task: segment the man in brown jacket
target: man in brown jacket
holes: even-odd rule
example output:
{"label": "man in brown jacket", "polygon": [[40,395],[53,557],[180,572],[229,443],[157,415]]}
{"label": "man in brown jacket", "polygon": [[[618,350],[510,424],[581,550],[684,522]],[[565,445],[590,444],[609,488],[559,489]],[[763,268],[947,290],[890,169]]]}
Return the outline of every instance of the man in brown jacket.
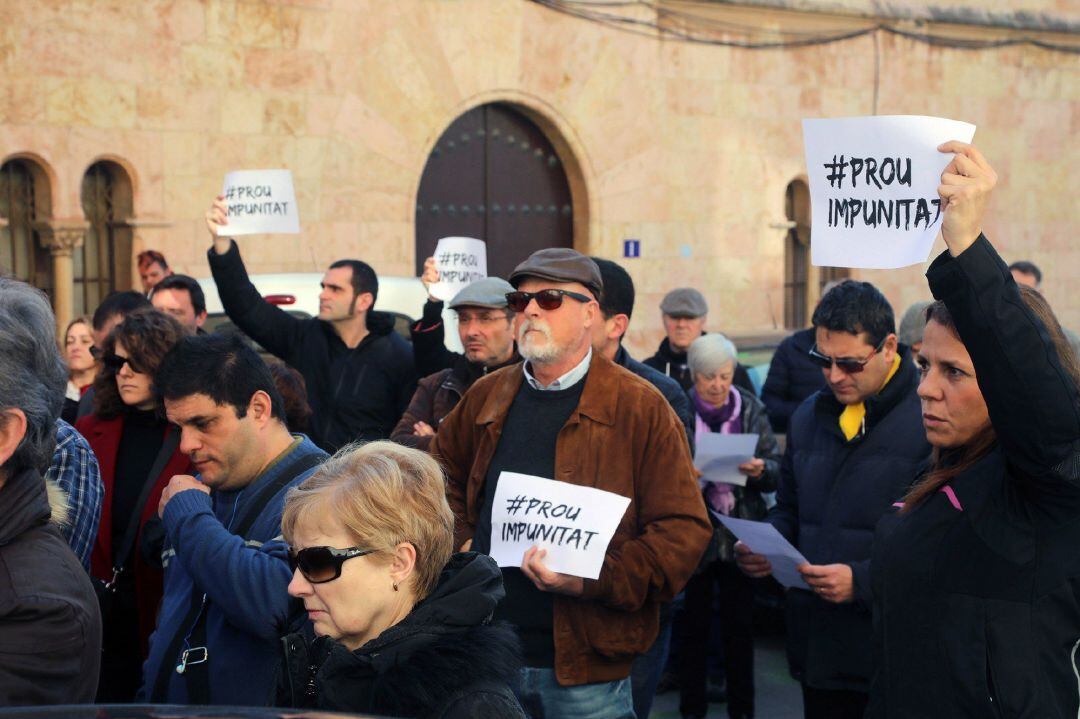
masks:
{"label": "man in brown jacket", "polygon": [[[446,354],[456,357],[451,366],[433,373],[421,379],[406,411],[391,434],[391,440],[415,448],[427,450],[442,421],[458,403],[463,395],[476,380],[494,370],[520,361],[515,348],[513,331],[514,313],[507,309],[506,294],[514,289],[505,279],[489,277],[474,282],[463,288],[450,300],[449,308],[456,312],[459,336],[464,350],[464,355]],[[431,332],[438,335],[438,343],[442,345],[442,323],[436,328],[430,328]]]}
{"label": "man in brown jacket", "polygon": [[597,301],[603,285],[596,263],[570,249],[538,250],[509,276],[517,291],[507,295],[509,309],[517,312],[516,331],[518,349],[526,363],[505,368],[479,380],[445,420],[430,449],[447,467],[449,502],[456,515],[456,542],[482,552],[490,552],[493,498],[502,472],[518,472],[613,492],[632,499],[608,547],[598,580],[555,573],[544,565],[544,552],[535,546],[524,554],[520,568],[503,568],[506,596],[494,615],[515,625],[524,645],[525,663],[517,696],[532,716],[572,716],[587,719],[633,718],[629,673],[634,656],[648,649],[658,630],[658,603],[675,597],[692,573],[712,533],[698,489],[683,426],[661,394],[648,383],[591,350],[591,326],[602,319]]}

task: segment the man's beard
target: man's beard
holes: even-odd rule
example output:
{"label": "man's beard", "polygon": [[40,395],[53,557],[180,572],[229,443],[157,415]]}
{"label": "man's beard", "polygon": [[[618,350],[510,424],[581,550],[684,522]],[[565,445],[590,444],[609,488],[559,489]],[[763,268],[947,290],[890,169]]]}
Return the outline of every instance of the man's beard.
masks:
{"label": "man's beard", "polygon": [[[518,329],[517,338],[519,354],[525,359],[540,364],[550,363],[558,359],[563,352],[563,347],[558,346],[554,339],[549,325],[545,322],[538,320],[524,319]],[[542,346],[538,347],[534,345],[535,340],[526,333],[530,330],[535,330],[540,332],[547,341]]]}

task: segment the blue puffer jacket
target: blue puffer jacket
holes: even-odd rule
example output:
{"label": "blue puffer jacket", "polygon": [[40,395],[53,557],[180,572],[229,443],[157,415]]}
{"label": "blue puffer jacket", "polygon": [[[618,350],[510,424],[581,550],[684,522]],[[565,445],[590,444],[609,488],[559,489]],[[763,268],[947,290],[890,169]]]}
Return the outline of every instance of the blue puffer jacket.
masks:
{"label": "blue puffer jacket", "polygon": [[922,427],[920,402],[916,394],[917,372],[907,348],[901,345],[900,370],[879,394],[866,401],[865,431],[848,442],[839,429],[839,416],[843,408],[828,388],[809,397],[792,416],[777,495],[777,503],[767,519],[815,565],[845,563],[853,567],[855,602],[841,605],[830,603],[807,591],[796,589],[788,591],[788,655],[793,669],[810,687],[867,692],[872,674],[870,560],[876,523],[903,494],[931,453]]}
{"label": "blue puffer jacket", "polygon": [[[316,470],[313,465],[294,477],[265,504],[244,538],[229,530],[244,520],[247,502],[259,496],[260,489],[276,482],[294,463],[313,455],[311,462],[327,456],[307,438],[297,434],[301,441],[243,490],[206,493],[195,489],[179,492],[168,502],[162,519],[166,532],[164,595],[155,632],[151,635],[149,656],[143,667],[143,684],[138,700],[175,704],[201,703],[244,706],[264,706],[275,682],[279,637],[287,632],[296,618],[286,589],[292,576],[287,561],[287,547],[281,539],[281,517],[286,493]],[[204,622],[208,664],[190,669],[207,677],[209,701],[193,702],[189,699],[189,674],[181,675],[175,671],[182,647],[175,647],[176,637],[182,633],[190,635],[189,647],[200,645],[190,628],[195,624],[191,607],[205,594]]]}

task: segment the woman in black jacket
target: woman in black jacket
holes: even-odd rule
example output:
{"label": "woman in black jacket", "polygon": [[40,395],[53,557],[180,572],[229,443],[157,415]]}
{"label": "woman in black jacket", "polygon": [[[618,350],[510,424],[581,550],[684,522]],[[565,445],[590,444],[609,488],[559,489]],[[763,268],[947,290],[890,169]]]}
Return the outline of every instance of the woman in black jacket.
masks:
{"label": "woman in black jacket", "polygon": [[982,213],[997,176],[976,148],[952,141],[938,149],[956,154],[942,176],[943,235],[948,247],[926,273],[937,303],[930,307],[919,362],[923,376],[919,389],[927,438],[935,448],[931,466],[900,503],[898,512],[879,523],[872,565],[874,597],[876,670],[867,717],[1025,717],[1076,717],[1078,710],[1077,654],[1080,650],[1080,477],[1080,370],[1052,312],[1038,293],[1018,289],[1008,269],[981,232]]}
{"label": "woman in black jacket", "polygon": [[288,592],[303,601],[317,638],[310,640],[310,631],[285,637],[277,706],[326,709],[422,719],[525,719],[510,687],[521,669],[520,646],[509,625],[488,623],[498,601],[504,596],[501,571],[490,557],[474,553],[452,554],[453,516],[445,498],[443,475],[437,463],[428,454],[387,441],[342,450],[288,496],[282,520],[283,534],[289,545],[295,573]]}

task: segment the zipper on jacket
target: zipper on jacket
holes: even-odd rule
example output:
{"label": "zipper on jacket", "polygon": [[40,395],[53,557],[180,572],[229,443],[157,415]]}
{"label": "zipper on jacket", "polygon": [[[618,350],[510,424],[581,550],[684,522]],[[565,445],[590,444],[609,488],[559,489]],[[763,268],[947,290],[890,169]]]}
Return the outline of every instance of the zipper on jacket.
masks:
{"label": "zipper on jacket", "polygon": [[986,673],[986,678],[990,703],[995,716],[1003,717],[1001,704],[996,691],[996,687],[994,679],[989,646],[987,646],[985,651]]}
{"label": "zipper on jacket", "polygon": [[[1079,638],[1073,646],[1070,656],[1073,673],[1077,680],[1077,686],[1078,696],[1080,696],[1080,668],[1078,668],[1077,659],[1078,650],[1080,650],[1080,640]],[[1080,710],[1078,710],[1078,719],[1080,719]]]}

